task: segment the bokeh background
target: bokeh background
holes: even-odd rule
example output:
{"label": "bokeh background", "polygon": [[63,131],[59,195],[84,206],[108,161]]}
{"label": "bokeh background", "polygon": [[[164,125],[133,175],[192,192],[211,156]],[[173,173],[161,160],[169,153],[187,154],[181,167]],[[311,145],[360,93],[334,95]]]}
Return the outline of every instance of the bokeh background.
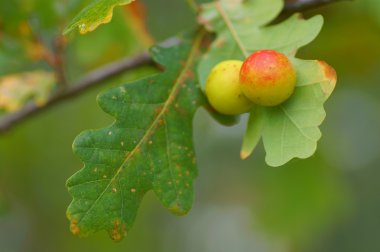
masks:
{"label": "bokeh background", "polygon": [[[326,104],[327,117],[321,128],[323,133],[316,155],[306,160],[294,160],[282,167],[272,168],[265,165],[263,148],[259,147],[248,161],[239,160],[239,151],[246,118],[242,118],[241,123],[233,127],[220,126],[201,109],[194,120],[195,133],[194,139],[198,158],[199,174],[195,184],[196,197],[192,211],[186,217],[175,217],[163,208],[152,193],[148,193],[142,204],[134,227],[124,241],[115,244],[102,232],[83,240],[70,234],[65,212],[71,199],[65,187],[65,180],[83,166],[71,150],[72,141],[83,129],[104,127],[113,120],[98,108],[95,98],[99,92],[113,86],[153,73],[154,69],[147,67],[122,75],[74,99],[68,100],[30,119],[0,135],[0,252],[37,251],[73,252],[78,251],[232,252],[256,251],[261,252],[380,252],[380,17],[380,0],[359,0],[334,4],[305,13],[306,17],[321,13],[325,18],[325,25],[319,37],[310,45],[300,50],[298,57],[306,59],[322,59],[334,66],[338,74],[338,84],[334,94]],[[69,35],[64,60],[68,80],[75,80],[87,72],[106,63],[144,50],[152,40],[159,41],[196,26],[195,18],[185,1],[169,0],[141,0],[145,7],[145,15],[151,38],[133,27],[135,20],[128,9],[116,8],[113,22],[85,36]],[[62,0],[0,1],[0,76],[38,68],[52,70],[49,65],[32,57],[23,26],[25,20],[47,45],[59,34],[67,23],[88,1]]]}

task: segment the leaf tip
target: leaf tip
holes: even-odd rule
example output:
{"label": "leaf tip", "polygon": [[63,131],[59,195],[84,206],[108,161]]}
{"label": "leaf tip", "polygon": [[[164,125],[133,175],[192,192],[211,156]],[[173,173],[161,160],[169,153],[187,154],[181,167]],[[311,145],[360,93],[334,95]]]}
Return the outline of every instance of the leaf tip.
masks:
{"label": "leaf tip", "polygon": [[243,149],[240,153],[240,158],[243,160],[247,159],[251,154],[252,153],[244,150]]}
{"label": "leaf tip", "polygon": [[175,202],[172,203],[168,208],[169,211],[178,216],[182,216],[187,214],[189,210],[183,208],[179,203],[175,201]]}
{"label": "leaf tip", "polygon": [[336,70],[324,61],[320,60],[317,62],[320,64],[324,71],[326,77],[333,82],[336,83],[337,79],[337,75]]}
{"label": "leaf tip", "polygon": [[78,226],[78,220],[71,218],[71,217],[69,214],[68,217],[70,221],[70,230],[72,234],[76,235],[80,235],[81,231],[79,227]]}
{"label": "leaf tip", "polygon": [[316,34],[320,34],[319,33],[322,29],[324,23],[324,19],[322,15],[316,15],[310,19],[313,20],[315,23],[317,27],[318,25],[318,33]]}
{"label": "leaf tip", "polygon": [[327,98],[329,97],[335,88],[337,81],[337,74],[334,68],[332,67],[324,61],[319,60],[318,62],[321,67],[323,70],[324,74],[328,81],[321,84],[322,90],[326,97]]}

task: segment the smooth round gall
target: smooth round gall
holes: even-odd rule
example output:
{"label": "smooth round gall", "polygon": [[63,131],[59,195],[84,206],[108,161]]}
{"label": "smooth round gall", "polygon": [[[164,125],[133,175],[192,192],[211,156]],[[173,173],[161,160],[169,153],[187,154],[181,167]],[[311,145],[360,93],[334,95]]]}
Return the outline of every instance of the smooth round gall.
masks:
{"label": "smooth round gall", "polygon": [[262,50],[254,53],[245,60],[240,71],[240,78],[241,88],[245,96],[247,97],[256,104],[264,106],[272,106],[279,105],[290,97],[294,92],[296,81],[296,71],[287,57],[283,54],[273,50]]}
{"label": "smooth round gall", "polygon": [[226,60],[228,61],[223,61],[215,66],[211,71],[207,79],[206,84],[206,95],[210,104],[214,109],[220,113],[228,115],[236,115],[244,113],[249,111],[253,105],[253,103],[243,95],[239,78],[240,69],[243,63],[242,61],[234,60]]}

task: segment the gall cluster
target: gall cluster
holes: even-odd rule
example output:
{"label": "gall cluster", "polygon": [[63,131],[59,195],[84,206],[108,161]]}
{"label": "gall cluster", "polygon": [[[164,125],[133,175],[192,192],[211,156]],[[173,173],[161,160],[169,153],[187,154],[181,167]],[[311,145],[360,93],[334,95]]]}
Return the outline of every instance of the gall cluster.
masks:
{"label": "gall cluster", "polygon": [[219,63],[212,69],[207,79],[206,86],[206,95],[210,103],[217,112],[228,115],[238,115],[250,111],[254,105],[267,106],[275,106],[280,104],[287,100],[294,92],[296,81],[296,71],[287,57],[283,54],[273,50],[262,50],[254,53],[247,58],[244,62],[237,60],[227,60]]}

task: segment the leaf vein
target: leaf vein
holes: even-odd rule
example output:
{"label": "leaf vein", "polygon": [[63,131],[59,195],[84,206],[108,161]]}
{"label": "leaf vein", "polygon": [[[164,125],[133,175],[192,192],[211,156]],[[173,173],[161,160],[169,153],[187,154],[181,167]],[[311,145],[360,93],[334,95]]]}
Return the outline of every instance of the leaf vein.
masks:
{"label": "leaf vein", "polygon": [[298,124],[286,110],[283,106],[280,106],[280,107],[288,118],[289,118],[290,121],[303,136],[313,142],[315,141],[315,140],[308,136],[302,129],[303,129],[305,128],[298,125]]}

